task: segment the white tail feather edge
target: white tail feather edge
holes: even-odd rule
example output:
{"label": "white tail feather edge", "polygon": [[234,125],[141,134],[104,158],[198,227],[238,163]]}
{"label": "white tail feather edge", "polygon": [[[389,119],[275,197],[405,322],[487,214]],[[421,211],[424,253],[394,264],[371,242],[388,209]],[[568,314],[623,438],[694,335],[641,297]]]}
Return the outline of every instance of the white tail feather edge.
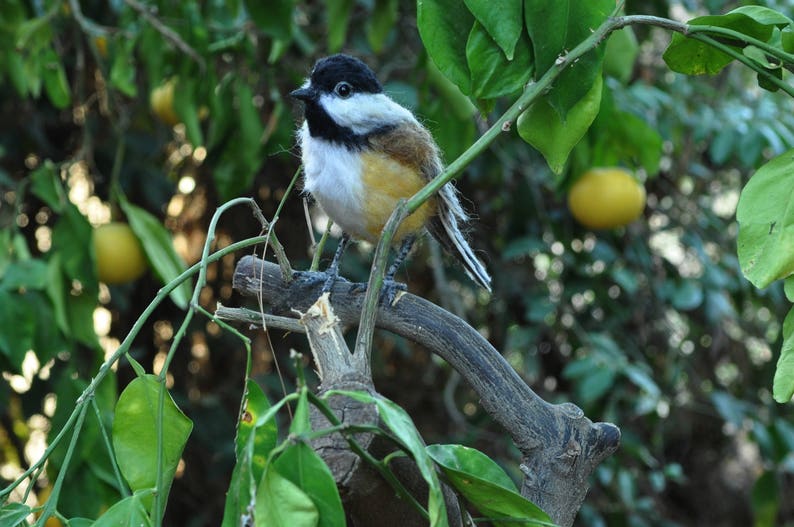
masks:
{"label": "white tail feather edge", "polygon": [[468,221],[468,216],[462,207],[455,188],[451,183],[447,183],[437,192],[440,198],[439,211],[439,219],[448,238],[455,250],[468,276],[487,290],[491,292],[491,279],[484,265],[476,256],[458,226],[458,221],[464,222]]}

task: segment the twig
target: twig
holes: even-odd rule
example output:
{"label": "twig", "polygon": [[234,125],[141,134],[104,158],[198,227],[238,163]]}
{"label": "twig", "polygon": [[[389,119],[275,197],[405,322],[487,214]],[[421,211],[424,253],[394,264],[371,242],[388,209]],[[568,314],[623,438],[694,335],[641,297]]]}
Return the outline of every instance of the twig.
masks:
{"label": "twig", "polygon": [[273,328],[298,333],[305,333],[305,328],[293,318],[272,315],[245,308],[238,308],[226,307],[219,303],[214,314],[217,319],[229,322],[243,323],[258,327],[262,327],[264,322],[264,327],[269,328]]}
{"label": "twig", "polygon": [[[93,35],[107,35],[120,32],[115,28],[101,25],[89,19],[83,14],[78,0],[69,0],[69,6],[72,16],[81,28],[86,32]],[[129,33],[124,32],[125,36],[130,37]]]}
{"label": "twig", "polygon": [[148,7],[135,0],[124,0],[125,3],[138,13],[157,31],[167,40],[174,44],[178,49],[193,59],[199,66],[202,73],[206,71],[206,65],[205,60],[174,31],[163,23],[152,13]]}

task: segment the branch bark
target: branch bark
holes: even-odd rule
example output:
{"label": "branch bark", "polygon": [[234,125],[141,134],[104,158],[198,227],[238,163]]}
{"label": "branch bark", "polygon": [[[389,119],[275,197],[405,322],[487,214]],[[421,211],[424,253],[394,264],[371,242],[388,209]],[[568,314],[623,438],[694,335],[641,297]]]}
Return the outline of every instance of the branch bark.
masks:
{"label": "branch bark", "polygon": [[[573,404],[554,405],[546,402],[531,390],[504,359],[476,330],[454,315],[417,296],[404,293],[392,306],[378,305],[377,326],[419,343],[451,364],[479,395],[486,411],[504,427],[522,453],[522,470],[525,475],[521,491],[524,496],[542,508],[560,526],[571,526],[588,490],[588,477],[598,465],[618,448],[620,437],[619,429],[610,423],[593,423]],[[277,265],[246,255],[238,262],[233,281],[234,288],[246,296],[261,296],[275,315],[290,315],[296,310],[306,311],[320,295],[324,275],[317,273],[298,273],[289,284],[283,282]],[[331,292],[333,308],[341,323],[352,326],[358,323],[364,297],[361,286],[339,279]]]}

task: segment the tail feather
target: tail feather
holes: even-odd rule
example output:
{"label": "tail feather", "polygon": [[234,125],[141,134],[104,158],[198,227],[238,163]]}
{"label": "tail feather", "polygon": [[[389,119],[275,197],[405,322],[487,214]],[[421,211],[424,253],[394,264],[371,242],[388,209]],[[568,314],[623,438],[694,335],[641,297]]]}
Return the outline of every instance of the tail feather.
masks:
{"label": "tail feather", "polygon": [[491,288],[491,279],[483,263],[478,259],[458,226],[459,221],[466,222],[468,218],[459,201],[456,190],[452,184],[445,184],[438,193],[438,214],[429,222],[428,229],[430,233],[442,246],[447,252],[459,261],[470,278],[490,292]]}

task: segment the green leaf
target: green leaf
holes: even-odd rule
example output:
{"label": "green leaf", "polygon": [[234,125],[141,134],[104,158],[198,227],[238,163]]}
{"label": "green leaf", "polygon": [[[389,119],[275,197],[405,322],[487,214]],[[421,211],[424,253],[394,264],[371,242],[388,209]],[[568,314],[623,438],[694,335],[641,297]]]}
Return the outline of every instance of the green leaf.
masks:
{"label": "green leaf", "polygon": [[120,527],[124,526],[133,527],[150,527],[152,523],[145,506],[143,499],[137,495],[132,495],[121,500],[108,509],[93,525],[93,527]]}
{"label": "green leaf", "polygon": [[79,294],[74,294],[65,290],[66,300],[66,311],[68,319],[69,334],[78,341],[95,350],[101,349],[94,329],[93,320],[93,314],[97,305],[97,292],[84,290]]}
{"label": "green leaf", "polygon": [[92,247],[93,228],[85,217],[73,204],[67,203],[60,217],[53,228],[52,237],[52,253],[60,255],[64,271],[69,279],[75,279],[80,281],[83,287],[83,291],[87,293],[95,293],[98,289],[98,283],[96,275],[96,266],[94,260],[95,256],[93,251],[86,249]]}
{"label": "green leaf", "polygon": [[788,53],[794,53],[794,31],[790,28],[781,32],[781,44],[784,51]]}
{"label": "green leaf", "polygon": [[57,253],[52,255],[48,263],[47,294],[53,306],[55,320],[59,328],[65,335],[70,336],[71,332],[68,321],[68,317],[66,305],[66,295],[70,292],[65,289],[64,277],[59,255]]}
{"label": "green leaf", "polygon": [[605,47],[603,68],[604,74],[614,77],[619,80],[622,84],[626,84],[630,79],[634,68],[634,64],[639,53],[639,45],[632,26],[628,26],[616,31],[613,31],[607,40]]}
{"label": "green leaf", "polygon": [[[678,33],[674,33],[670,44],[663,55],[663,59],[672,70],[686,74],[694,75],[707,74],[712,75],[719,72],[733,60],[731,57],[707,44],[684,36]],[[732,11],[723,15],[711,15],[694,18],[687,23],[691,26],[715,26],[732,30],[765,42],[771,37],[775,26],[788,24],[788,19],[782,15],[770,9],[757,6],[747,6]],[[724,43],[739,51],[744,45],[739,40],[731,43]]]}
{"label": "green leaf", "polygon": [[784,292],[787,298],[790,302],[794,303],[794,276],[790,276],[784,280]]}
{"label": "green leaf", "polygon": [[38,259],[29,259],[13,262],[7,267],[0,283],[0,287],[8,291],[27,290],[42,290],[46,288],[48,284],[49,274],[48,264],[42,260]]}
{"label": "green leaf", "polygon": [[[181,454],[192,429],[192,423],[178,408],[163,384],[153,375],[135,378],[122,392],[116,405],[112,431],[112,441],[120,471],[133,491],[152,489],[158,487],[157,477],[158,461],[158,444],[157,429],[159,420],[162,426],[162,486],[157,489],[161,496],[161,510],[157,511],[158,517],[162,517],[168,494]],[[159,411],[160,397],[163,397],[162,416]]]}
{"label": "green leaf", "polygon": [[57,167],[50,159],[46,160],[30,174],[31,190],[37,197],[43,201],[56,213],[62,213],[64,209],[67,199],[57,171]]}
{"label": "green leaf", "polygon": [[25,295],[21,295],[2,290],[0,290],[0,354],[5,355],[15,372],[21,371],[22,362],[27,351],[32,348],[37,318],[31,304],[25,300]]}
{"label": "green leaf", "polygon": [[328,467],[309,445],[299,442],[285,449],[272,464],[279,474],[297,486],[311,499],[319,514],[319,521],[317,525],[321,527],[345,526],[345,514],[334,478]]}
{"label": "green leaf", "polygon": [[[615,5],[612,0],[592,0],[585,2],[577,0],[559,0],[552,2],[545,0],[524,0],[524,11],[525,21],[534,52],[535,78],[542,76],[556,61],[560,57],[589,37],[594,29],[601,25],[609,16]],[[594,85],[596,76],[599,76],[604,47],[602,46],[583,56],[573,65],[568,67],[556,81],[554,87],[548,95],[548,102],[564,119],[569,108],[573,107]]]}
{"label": "green leaf", "polygon": [[518,493],[513,483],[499,466],[479,451],[458,445],[431,445],[427,449],[430,456],[439,464],[447,479],[475,508],[492,520],[493,524],[500,527],[516,526],[516,520],[522,520],[522,523],[533,524],[533,521],[552,523],[546,513]]}
{"label": "green leaf", "polygon": [[334,53],[339,51],[345,43],[347,39],[348,28],[353,7],[355,3],[354,0],[329,0],[325,2],[327,9],[327,29],[328,48],[330,52]]}
{"label": "green leaf", "polygon": [[548,98],[542,97],[535,101],[530,108],[519,117],[517,122],[518,132],[522,139],[534,147],[543,155],[552,171],[558,175],[562,173],[569,155],[572,150],[585,134],[599,112],[603,82],[602,77],[597,75],[595,82],[582,99],[567,112],[567,118],[563,119],[553,107]]}
{"label": "green leaf", "polygon": [[174,110],[179,119],[185,126],[185,130],[187,138],[194,146],[204,145],[204,140],[203,135],[199,120],[199,110],[197,102],[200,83],[196,79],[183,76],[176,78],[176,84],[174,88],[175,95],[173,99]]}
{"label": "green leaf", "polygon": [[692,279],[682,279],[681,281],[672,281],[672,290],[670,296],[671,304],[677,309],[683,311],[688,311],[698,308],[702,303],[704,299],[703,287],[700,281]]}
{"label": "green leaf", "polygon": [[466,95],[471,94],[470,75],[466,54],[467,39],[475,19],[470,13],[462,0],[417,0],[417,24],[422,41],[430,57],[441,72],[457,86]]}
{"label": "green leaf", "polygon": [[377,54],[381,52],[388,36],[397,21],[399,0],[375,0],[373,9],[366,21],[366,30],[367,40],[374,53]]}
{"label": "green leaf", "polygon": [[434,465],[426,450],[424,442],[409,415],[399,406],[393,402],[380,396],[374,396],[361,392],[334,390],[325,393],[326,397],[336,394],[344,395],[365,403],[376,404],[381,419],[410,452],[419,470],[429,487],[428,510],[431,525],[435,527],[446,527],[448,523],[445,503],[440,482],[436,473]]}
{"label": "green leaf", "polygon": [[753,5],[745,5],[732,10],[728,14],[738,13],[746,16],[756,22],[760,24],[771,26],[776,26],[783,28],[794,24],[792,19],[775,10],[768,7]]}
{"label": "green leaf", "polygon": [[775,471],[767,470],[756,480],[753,486],[751,494],[751,501],[754,518],[753,527],[775,527],[776,523],[778,511],[780,507],[780,501],[779,496],[780,491]]}
{"label": "green leaf", "polygon": [[[658,131],[636,115],[620,110],[616,107],[612,90],[602,90],[602,97],[598,115],[587,133],[587,137],[590,148],[589,157],[576,167],[582,170],[595,166],[642,166],[650,176],[658,174],[662,151],[662,138]],[[579,161],[577,148],[575,158]]]}
{"label": "green leaf", "polygon": [[278,473],[275,468],[269,466],[257,490],[255,506],[255,527],[279,526],[302,527],[316,527],[319,523],[319,511],[309,496],[289,480]]}
{"label": "green leaf", "polygon": [[65,526],[69,527],[95,527],[95,520],[87,518],[81,518],[70,518]]}
{"label": "green leaf", "polygon": [[745,277],[758,288],[764,288],[777,279],[785,278],[794,272],[794,220],[794,180],[791,176],[794,171],[794,148],[773,159],[758,169],[745,186],[741,193],[737,209],[736,218],[739,224],[737,248],[740,266]]}
{"label": "green leaf", "polygon": [[43,293],[37,292],[28,292],[25,296],[25,300],[30,304],[36,318],[36,329],[34,335],[32,349],[35,353],[37,358],[42,365],[62,351],[67,351],[70,347],[59,330],[55,317],[54,307]]}
{"label": "green leaf", "polygon": [[43,58],[42,71],[42,75],[44,82],[45,91],[50,101],[56,108],[61,109],[66,108],[69,104],[71,100],[71,94],[69,85],[63,65],[59,57],[52,48],[48,48],[45,52]]}
{"label": "green leaf", "polygon": [[20,525],[27,525],[25,518],[30,515],[32,511],[30,507],[21,503],[5,503],[0,509],[0,525],[12,527]]}
{"label": "green leaf", "polygon": [[[141,242],[145,253],[156,274],[163,283],[168,283],[180,275],[185,269],[185,265],[181,258],[175,251],[170,234],[158,219],[145,210],[130,203],[126,198],[122,198],[119,202],[129,222],[130,227]],[[170,297],[175,304],[183,310],[188,306],[192,293],[191,280],[186,280],[170,293]]]}
{"label": "green leaf", "polygon": [[122,37],[116,37],[111,41],[112,45],[112,63],[110,71],[110,84],[128,97],[136,97],[137,93],[137,85],[135,79],[137,70],[134,55],[136,43],[135,39],[126,36]]}
{"label": "green leaf", "polygon": [[[522,17],[522,0],[464,0],[467,7],[477,20],[501,49],[507,60],[513,60],[516,47],[523,30]],[[527,41],[525,45],[532,46]],[[529,46],[524,50],[529,52]]]}
{"label": "green leaf", "polygon": [[513,60],[507,60],[501,50],[479,22],[475,22],[470,33],[466,48],[466,54],[471,76],[471,95],[478,99],[490,99],[520,91],[530,78],[532,73],[530,45],[525,34],[520,46],[516,50]]}
{"label": "green leaf", "polygon": [[790,401],[794,392],[794,308],[792,308],[787,315],[783,323],[783,342],[780,355],[777,364],[773,382],[773,396],[776,401],[782,404]]}
{"label": "green leaf", "polygon": [[262,141],[264,129],[259,117],[259,113],[253,103],[253,93],[250,87],[240,79],[236,78],[232,87],[234,91],[234,97],[238,105],[233,114],[235,117],[228,145],[221,155],[220,162],[213,175],[214,182],[220,198],[225,201],[239,196],[250,189],[257,171],[263,162],[262,147]]}
{"label": "green leaf", "polygon": [[291,40],[294,28],[293,17],[294,0],[271,0],[264,2],[253,0],[245,0],[244,4],[249,14],[259,30],[277,40]]}
{"label": "green leaf", "polygon": [[290,427],[289,431],[291,435],[300,435],[311,431],[309,412],[309,407],[306,388],[304,387],[300,392],[300,394]]}
{"label": "green leaf", "polygon": [[256,483],[261,480],[267,461],[267,456],[276,445],[278,434],[277,425],[274,419],[263,421],[262,417],[271,407],[266,395],[255,381],[248,379],[246,385],[246,392],[243,407],[237,427],[237,435],[235,441],[236,464],[233,471],[224,509],[223,527],[235,527],[241,524],[240,518],[247,515],[252,496],[256,491]]}
{"label": "green leaf", "polygon": [[271,406],[265,394],[256,382],[250,379],[247,382],[247,393],[244,413],[238,425],[238,433],[236,443],[236,449],[238,460],[241,456],[243,447],[247,448],[248,438],[253,432],[252,458],[253,474],[256,481],[260,480],[266,464],[268,454],[276,445],[278,437],[278,430],[277,423],[274,419],[262,420],[262,416],[270,410]]}
{"label": "green leaf", "polygon": [[478,450],[461,445],[453,444],[435,444],[427,447],[427,451],[431,458],[443,468],[470,475],[512,491],[518,491],[514,483],[501,467],[486,455]]}

